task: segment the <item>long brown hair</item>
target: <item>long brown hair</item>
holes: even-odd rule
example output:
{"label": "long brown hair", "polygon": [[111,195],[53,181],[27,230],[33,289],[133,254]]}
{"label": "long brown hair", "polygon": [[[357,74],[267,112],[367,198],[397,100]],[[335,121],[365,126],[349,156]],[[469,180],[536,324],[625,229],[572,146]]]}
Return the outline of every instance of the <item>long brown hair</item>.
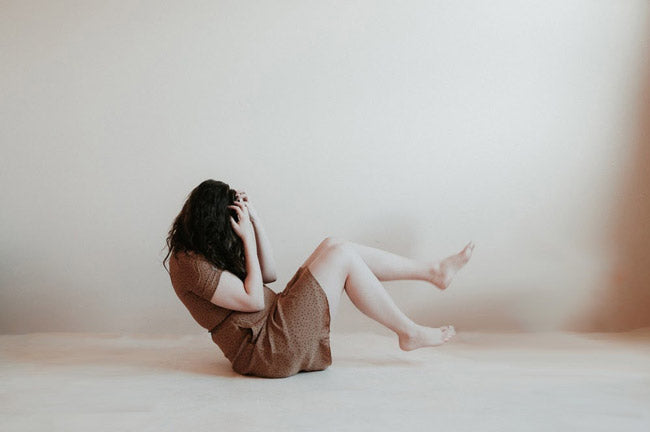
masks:
{"label": "long brown hair", "polygon": [[233,210],[226,208],[236,200],[236,191],[230,188],[229,184],[217,180],[209,179],[202,182],[191,191],[180,212],[176,217],[168,233],[166,243],[168,250],[167,254],[163,261],[163,265],[169,274],[169,270],[165,264],[172,253],[176,256],[180,251],[192,251],[200,254],[217,267],[227,270],[244,280],[246,274],[244,247],[242,241],[232,228],[229,217],[236,214]]}

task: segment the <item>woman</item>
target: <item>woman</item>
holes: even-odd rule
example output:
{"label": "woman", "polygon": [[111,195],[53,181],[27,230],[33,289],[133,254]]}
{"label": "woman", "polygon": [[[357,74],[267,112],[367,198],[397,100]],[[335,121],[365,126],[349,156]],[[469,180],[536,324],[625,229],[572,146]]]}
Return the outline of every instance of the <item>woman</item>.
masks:
{"label": "woman", "polygon": [[169,273],[175,292],[197,322],[211,333],[213,340],[222,350],[231,363],[233,370],[241,374],[265,377],[287,377],[302,371],[324,370],[331,364],[330,339],[330,320],[336,313],[343,289],[361,312],[397,333],[400,348],[406,351],[443,344],[456,334],[452,325],[434,328],[416,324],[400,311],[380,282],[404,279],[427,281],[443,291],[448,287],[455,273],[467,263],[475,246],[471,242],[460,252],[440,261],[423,262],[396,255],[389,252],[333,237],[326,238],[299,268],[281,293],[276,293],[265,285],[276,280],[275,264],[268,239],[259,217],[246,193],[232,189],[226,183],[210,179],[203,182],[192,191],[168,233],[167,242],[168,252],[163,264],[169,259]]}

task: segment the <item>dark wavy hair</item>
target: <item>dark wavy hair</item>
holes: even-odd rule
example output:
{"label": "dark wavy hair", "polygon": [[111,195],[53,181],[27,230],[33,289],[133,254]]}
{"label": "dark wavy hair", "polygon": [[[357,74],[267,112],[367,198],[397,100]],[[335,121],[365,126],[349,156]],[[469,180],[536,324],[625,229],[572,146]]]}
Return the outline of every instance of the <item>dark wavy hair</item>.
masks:
{"label": "dark wavy hair", "polygon": [[169,274],[169,269],[165,265],[170,255],[185,251],[191,251],[199,253],[216,266],[231,272],[243,280],[246,275],[244,247],[243,243],[232,227],[229,219],[230,215],[236,215],[235,211],[226,207],[235,201],[237,192],[226,183],[218,180],[209,179],[202,182],[191,191],[180,212],[176,217],[168,233],[166,244],[168,251],[163,261],[163,265]]}

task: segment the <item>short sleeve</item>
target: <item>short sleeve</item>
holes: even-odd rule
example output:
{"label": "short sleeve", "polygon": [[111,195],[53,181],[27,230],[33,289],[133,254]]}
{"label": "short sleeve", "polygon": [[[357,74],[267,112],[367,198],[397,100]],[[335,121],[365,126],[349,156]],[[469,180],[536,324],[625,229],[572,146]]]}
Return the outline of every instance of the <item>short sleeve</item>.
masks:
{"label": "short sleeve", "polygon": [[212,298],[218,286],[223,269],[217,267],[207,261],[201,260],[197,260],[196,263],[198,274],[198,278],[197,283],[192,285],[192,292],[205,300],[210,301]]}

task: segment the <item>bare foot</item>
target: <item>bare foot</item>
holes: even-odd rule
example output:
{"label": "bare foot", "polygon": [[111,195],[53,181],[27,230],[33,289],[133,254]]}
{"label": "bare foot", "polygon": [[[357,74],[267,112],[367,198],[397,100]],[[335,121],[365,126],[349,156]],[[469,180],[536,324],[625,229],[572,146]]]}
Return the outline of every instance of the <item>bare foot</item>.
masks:
{"label": "bare foot", "polygon": [[409,335],[401,335],[399,338],[399,345],[402,350],[409,351],[424,347],[431,347],[441,345],[448,341],[456,334],[453,325],[446,325],[439,328],[432,328],[418,325],[413,333]]}
{"label": "bare foot", "polygon": [[430,270],[430,282],[441,290],[445,290],[450,284],[456,273],[469,261],[475,246],[474,242],[470,242],[458,253],[450,256],[440,261],[433,263]]}

